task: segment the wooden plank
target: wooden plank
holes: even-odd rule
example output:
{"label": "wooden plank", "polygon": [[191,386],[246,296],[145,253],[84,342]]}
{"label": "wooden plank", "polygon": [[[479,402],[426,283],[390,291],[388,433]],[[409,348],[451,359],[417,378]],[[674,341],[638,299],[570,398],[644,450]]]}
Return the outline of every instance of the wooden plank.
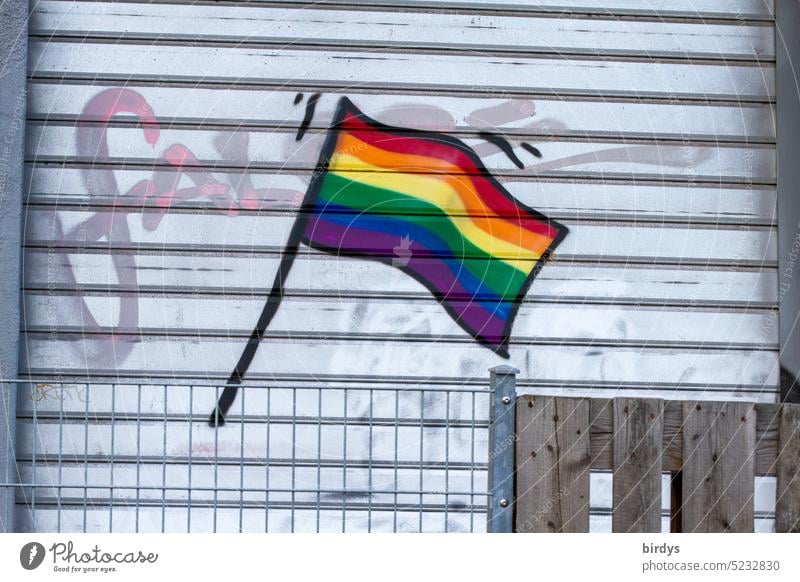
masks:
{"label": "wooden plank", "polygon": [[775,403],[778,398],[774,398],[770,401],[763,401],[755,405],[757,421],[756,428],[756,445],[755,468],[756,475],[775,475],[775,463],[777,456],[779,436],[780,405]]}
{"label": "wooden plank", "polygon": [[[375,94],[348,87],[345,93],[366,114],[387,124],[409,126],[429,130],[461,133],[487,129],[501,130],[506,135],[580,138],[622,136],[630,138],[730,141],[757,143],[776,141],[773,107],[764,104],[602,100],[581,98],[511,97],[507,95],[451,96],[430,92],[418,95],[387,91]],[[304,118],[304,108],[293,103],[297,92],[288,89],[267,91],[242,88],[236,91],[215,88],[187,86],[157,86],[130,82],[124,84],[125,92],[136,95],[151,108],[159,121],[201,125],[215,124],[234,129],[277,127],[297,130]],[[106,121],[103,113],[86,106],[101,93],[121,89],[100,84],[52,83],[43,80],[30,84],[27,114],[32,119],[64,122],[78,119]],[[310,127],[313,131],[329,127],[341,93],[321,93]],[[132,114],[120,112],[114,116],[114,123],[135,121]]]}
{"label": "wooden plank", "polygon": [[683,404],[684,422],[683,432],[684,436],[682,531],[687,533],[714,532],[752,532],[754,525],[754,469],[756,426],[756,415],[753,403],[735,402],[705,402],[687,402]]}
{"label": "wooden plank", "polygon": [[614,423],[613,452],[614,458],[612,524],[613,532],[661,532],[661,524],[663,417],[663,400],[650,399],[616,398],[614,402]]}
{"label": "wooden plank", "polygon": [[[757,475],[775,475],[775,469],[774,464],[777,450],[778,436],[778,406],[775,402],[775,394],[769,394],[768,399],[760,400],[752,395],[747,395],[749,400],[757,401],[755,405],[756,421],[756,448],[754,468]],[[684,439],[683,402],[675,400],[666,403],[664,426],[664,471],[677,472],[683,468]],[[722,399],[714,397],[714,401]]]}
{"label": "wooden plank", "polygon": [[228,48],[205,46],[149,46],[147,59],[141,59],[141,46],[135,44],[97,43],[53,43],[32,39],[29,49],[32,76],[36,78],[90,78],[94,80],[141,80],[145,79],[232,84],[286,85],[289,79],[293,87],[346,88],[356,83],[365,88],[394,90],[493,91],[557,94],[652,97],[657,98],[689,98],[763,102],[770,100],[774,94],[774,68],[770,65],[761,66],[648,61],[601,61],[586,59],[529,58],[525,59],[490,56],[438,54],[408,56],[379,51],[308,51],[288,49]]}
{"label": "wooden plank", "polygon": [[777,461],[776,531],[781,532],[800,533],[800,404],[790,404],[786,403],[781,406],[780,421],[780,443]]}
{"label": "wooden plank", "polygon": [[595,395],[590,398],[590,447],[592,459],[592,470],[612,471],[614,466],[613,447],[614,419],[614,398],[600,398]]}
{"label": "wooden plank", "polygon": [[231,42],[241,45],[287,44],[334,48],[343,46],[395,48],[404,52],[410,49],[473,50],[529,53],[586,54],[644,54],[655,57],[748,59],[763,61],[775,58],[774,33],[770,27],[744,23],[709,23],[698,21],[683,23],[644,20],[620,21],[612,19],[597,19],[501,16],[476,14],[333,10],[310,7],[303,10],[283,7],[172,5],[131,3],[112,4],[79,2],[68,3],[45,1],[35,4],[30,26],[31,34],[51,37],[88,35],[105,38],[133,38],[158,42],[169,40],[186,40],[189,29],[193,41]]}
{"label": "wooden plank", "polygon": [[[776,155],[773,147],[759,145],[739,146],[699,143],[688,145],[652,142],[633,144],[615,140],[579,141],[555,140],[536,144],[542,158],[537,158],[523,147],[521,141],[512,145],[516,156],[525,167],[521,168],[498,148],[473,134],[460,137],[464,143],[479,153],[485,166],[495,174],[523,177],[574,177],[665,180],[738,183],[773,184],[776,173]],[[202,129],[161,129],[156,147],[144,140],[140,128],[116,127],[107,132],[108,151],[102,153],[88,138],[79,136],[75,127],[30,123],[27,128],[27,161],[46,162],[113,164],[123,171],[129,166],[143,165],[169,167],[160,155],[172,144],[184,144],[199,162],[201,168],[215,173],[218,169],[279,172],[302,171],[307,174],[315,168],[327,131],[310,132],[298,143],[295,131],[267,130],[250,133],[247,159],[230,159],[229,154],[220,152],[220,135],[218,130]],[[343,171],[363,171],[363,165],[342,163],[338,167]],[[414,118],[410,117],[403,127],[414,127]],[[402,171],[402,166],[388,167],[386,171]],[[223,135],[224,139],[232,139],[231,134]]]}
{"label": "wooden plank", "polygon": [[[665,415],[663,423],[664,442],[663,447],[665,458],[664,463],[665,471],[669,471],[675,473],[682,471],[684,455],[684,426],[683,403],[678,400],[665,402]],[[682,483],[682,478],[678,480]]]}
{"label": "wooden plank", "polygon": [[590,461],[589,426],[590,404],[588,399],[541,397],[523,397],[517,399],[517,477],[516,530],[522,532],[589,532],[589,475]]}
{"label": "wooden plank", "polygon": [[[129,263],[109,281],[109,269],[114,270],[111,251],[100,249],[82,252],[51,248],[25,250],[25,284],[28,289],[114,293],[131,292],[186,295],[267,296],[262,286],[273,279],[280,259],[274,255],[249,253],[217,255],[203,252],[185,254],[156,251],[152,253],[132,251],[126,253]],[[551,261],[541,271],[522,303],[632,304],[639,306],[676,306],[690,308],[773,308],[777,302],[777,277],[774,270],[696,269],[677,267],[648,268],[641,265],[574,264],[564,261]],[[370,297],[391,297],[420,300],[429,298],[430,294],[415,281],[392,267],[371,261],[340,258],[321,253],[298,256],[286,288],[287,296],[324,296],[334,289],[337,296]]]}
{"label": "wooden plank", "polygon": [[[778,446],[778,433],[779,405],[770,403],[756,403],[756,447],[754,467],[757,476],[776,475],[775,463]],[[613,399],[592,398],[592,435],[591,440],[593,461],[592,470],[613,470],[612,444],[613,422],[611,411]],[[680,400],[665,401],[663,424],[663,471],[677,473],[683,468],[683,404]]]}

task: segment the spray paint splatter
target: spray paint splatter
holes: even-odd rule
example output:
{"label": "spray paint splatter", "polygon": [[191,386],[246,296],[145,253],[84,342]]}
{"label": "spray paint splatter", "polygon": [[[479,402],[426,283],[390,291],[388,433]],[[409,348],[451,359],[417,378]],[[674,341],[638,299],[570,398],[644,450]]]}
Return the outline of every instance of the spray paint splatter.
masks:
{"label": "spray paint splatter", "polygon": [[306,104],[306,106],[304,118],[298,130],[296,137],[296,141],[300,141],[303,137],[308,129],[312,121],[317,103],[322,94],[316,93],[309,98]]}
{"label": "spray paint splatter", "polygon": [[514,152],[513,147],[506,139],[498,135],[488,132],[480,132],[479,136],[489,142],[496,146],[520,169],[524,169],[524,164]]}
{"label": "spray paint splatter", "polygon": [[527,151],[532,154],[537,158],[542,158],[542,154],[540,150],[530,144],[523,142],[522,144],[521,142],[521,147]]}

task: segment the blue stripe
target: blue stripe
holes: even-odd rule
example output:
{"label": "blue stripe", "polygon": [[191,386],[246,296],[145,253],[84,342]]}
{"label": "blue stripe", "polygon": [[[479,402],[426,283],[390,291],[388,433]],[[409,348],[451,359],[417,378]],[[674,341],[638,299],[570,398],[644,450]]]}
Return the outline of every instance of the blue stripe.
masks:
{"label": "blue stripe", "polygon": [[400,239],[407,236],[417,245],[424,246],[427,250],[435,253],[435,258],[441,261],[449,270],[452,276],[460,282],[473,298],[491,313],[505,320],[510,314],[511,305],[486,286],[455,257],[446,242],[426,228],[404,221],[397,220],[388,215],[357,214],[350,208],[329,203],[317,202],[313,211],[322,219],[345,227],[377,232],[396,236]]}

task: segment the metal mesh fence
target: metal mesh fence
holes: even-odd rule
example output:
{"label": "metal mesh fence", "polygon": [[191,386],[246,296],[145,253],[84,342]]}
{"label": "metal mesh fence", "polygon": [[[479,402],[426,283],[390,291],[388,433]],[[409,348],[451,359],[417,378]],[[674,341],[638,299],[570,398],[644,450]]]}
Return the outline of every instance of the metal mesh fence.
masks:
{"label": "metal mesh fence", "polygon": [[162,532],[255,532],[486,531],[488,437],[490,392],[485,388],[367,387],[243,385],[223,427],[210,427],[207,420],[224,386],[183,384],[57,382],[36,381],[18,385],[16,442],[17,482],[2,484],[16,489],[16,527],[17,531]]}

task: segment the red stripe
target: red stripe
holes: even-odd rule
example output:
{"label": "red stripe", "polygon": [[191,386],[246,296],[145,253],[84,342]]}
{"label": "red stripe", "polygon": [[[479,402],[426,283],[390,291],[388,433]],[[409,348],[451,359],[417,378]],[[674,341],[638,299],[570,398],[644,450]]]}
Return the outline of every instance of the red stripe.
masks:
{"label": "red stripe", "polygon": [[486,206],[504,219],[532,232],[555,239],[559,232],[540,219],[529,217],[526,209],[520,206],[511,198],[480,174],[486,170],[478,167],[468,154],[451,144],[438,142],[431,139],[412,137],[412,134],[394,133],[376,128],[359,118],[348,112],[342,123],[342,127],[358,139],[374,147],[390,152],[432,157],[460,167],[469,177]]}

